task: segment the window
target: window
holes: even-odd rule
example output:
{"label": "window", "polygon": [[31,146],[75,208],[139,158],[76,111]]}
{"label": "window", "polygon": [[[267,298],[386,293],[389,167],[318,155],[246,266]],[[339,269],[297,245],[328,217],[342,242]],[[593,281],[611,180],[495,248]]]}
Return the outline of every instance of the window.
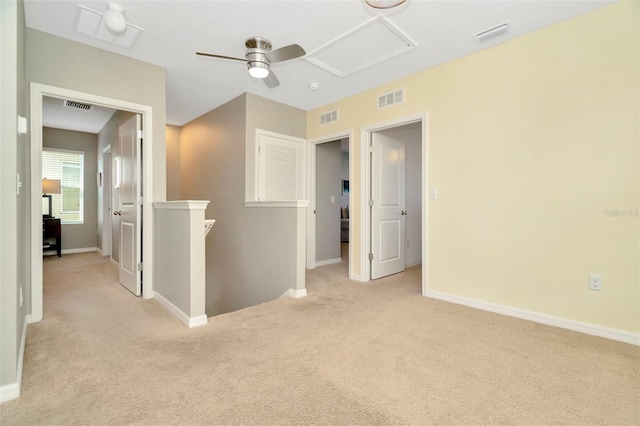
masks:
{"label": "window", "polygon": [[[61,223],[66,224],[82,224],[84,221],[84,152],[48,149],[43,149],[42,158],[42,177],[48,179],[55,179],[60,180],[61,188],[61,194],[52,194],[52,212],[53,216],[61,219]],[[48,206],[46,202],[43,202],[43,214],[48,214]]]}

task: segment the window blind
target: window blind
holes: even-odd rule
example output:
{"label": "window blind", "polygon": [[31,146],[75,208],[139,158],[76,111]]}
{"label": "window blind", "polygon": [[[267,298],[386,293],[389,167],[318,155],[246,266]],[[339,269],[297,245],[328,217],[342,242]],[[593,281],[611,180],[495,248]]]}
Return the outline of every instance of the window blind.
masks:
{"label": "window blind", "polygon": [[[84,222],[84,152],[53,149],[45,148],[42,153],[42,177],[48,179],[55,179],[60,180],[61,188],[61,194],[52,194],[52,213],[54,217],[61,219],[61,223],[66,224],[80,224]],[[48,214],[48,200],[43,197],[42,214]]]}

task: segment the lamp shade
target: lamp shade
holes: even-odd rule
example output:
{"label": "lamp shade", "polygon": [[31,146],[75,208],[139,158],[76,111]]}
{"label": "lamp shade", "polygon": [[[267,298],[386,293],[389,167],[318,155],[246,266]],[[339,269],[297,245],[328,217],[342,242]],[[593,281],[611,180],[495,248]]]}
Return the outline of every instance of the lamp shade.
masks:
{"label": "lamp shade", "polygon": [[60,180],[56,179],[46,179],[46,178],[42,180],[42,190],[43,194],[60,194],[61,192],[61,185]]}

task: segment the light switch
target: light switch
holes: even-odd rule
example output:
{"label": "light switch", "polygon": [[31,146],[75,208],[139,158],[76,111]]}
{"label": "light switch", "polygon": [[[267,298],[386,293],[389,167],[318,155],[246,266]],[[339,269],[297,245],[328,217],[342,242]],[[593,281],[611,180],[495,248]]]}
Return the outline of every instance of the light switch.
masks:
{"label": "light switch", "polygon": [[431,188],[429,192],[429,199],[432,200],[437,200],[437,196],[438,190],[434,188]]}
{"label": "light switch", "polygon": [[335,196],[330,196],[330,201],[332,204],[335,203]]}

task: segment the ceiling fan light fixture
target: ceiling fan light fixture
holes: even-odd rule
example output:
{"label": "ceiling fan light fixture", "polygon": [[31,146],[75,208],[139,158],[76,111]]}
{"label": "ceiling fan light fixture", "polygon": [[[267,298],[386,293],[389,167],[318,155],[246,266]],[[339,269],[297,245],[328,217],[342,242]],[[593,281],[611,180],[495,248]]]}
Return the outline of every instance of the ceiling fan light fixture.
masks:
{"label": "ceiling fan light fixture", "polygon": [[269,67],[267,63],[261,62],[248,62],[248,67],[249,73],[252,77],[260,79],[266,78],[269,74]]}
{"label": "ceiling fan light fixture", "polygon": [[115,2],[107,2],[107,9],[103,15],[103,19],[105,26],[109,31],[115,35],[122,35],[126,31],[127,27],[127,23],[125,18],[123,14],[125,10],[123,6]]}
{"label": "ceiling fan light fixture", "polygon": [[401,5],[408,0],[364,0],[365,3],[370,7],[377,9],[391,9]]}

